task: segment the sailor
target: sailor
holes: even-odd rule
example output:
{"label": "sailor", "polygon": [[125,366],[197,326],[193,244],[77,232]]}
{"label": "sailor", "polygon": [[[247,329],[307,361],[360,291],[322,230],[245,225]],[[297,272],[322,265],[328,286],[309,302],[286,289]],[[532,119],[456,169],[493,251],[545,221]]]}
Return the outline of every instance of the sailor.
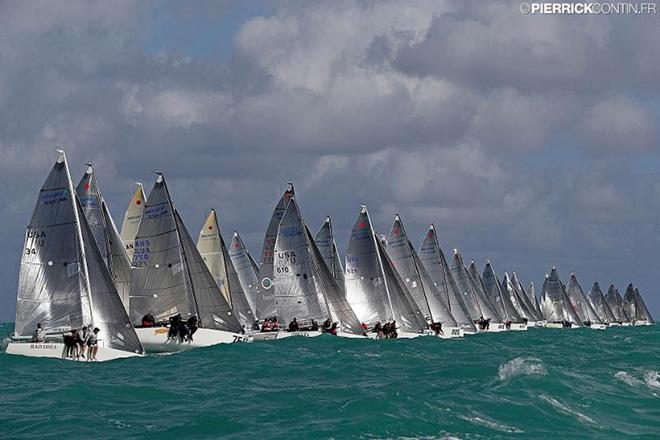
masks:
{"label": "sailor", "polygon": [[175,315],[170,317],[169,320],[169,324],[168,339],[172,339],[176,337],[178,333],[179,329],[179,324],[181,323],[182,319],[181,315],[178,313]]}
{"label": "sailor", "polygon": [[290,332],[298,331],[299,329],[299,325],[295,316],[291,322],[290,321],[289,328],[288,326]]}
{"label": "sailor", "polygon": [[398,337],[396,322],[397,321],[393,320],[390,326],[390,338],[395,339]]}
{"label": "sailor", "polygon": [[280,330],[280,326],[279,321],[276,317],[273,321],[272,326],[272,331],[278,331]]}
{"label": "sailor", "polygon": [[73,331],[70,331],[63,335],[63,342],[65,347],[64,356],[68,358],[73,357],[73,356],[75,352],[75,345]]}
{"label": "sailor", "polygon": [[188,340],[192,342],[194,333],[197,331],[198,327],[198,319],[196,315],[192,315],[187,321],[188,339]]}
{"label": "sailor", "polygon": [[332,322],[330,318],[328,318],[323,322],[322,327],[323,332],[329,332],[330,328],[331,330]]}
{"label": "sailor", "polygon": [[76,359],[80,359],[79,358],[81,355],[84,359],[84,350],[85,342],[86,342],[82,335],[81,331],[76,329],[75,331],[74,329],[74,340],[76,355]]}
{"label": "sailor", "polygon": [[142,326],[145,327],[150,327],[155,325],[155,319],[151,312],[148,312],[142,319]]}
{"label": "sailor", "polygon": [[387,322],[383,325],[382,330],[382,332],[384,336],[385,339],[388,339],[390,336],[390,324],[391,323]]}
{"label": "sailor", "polygon": [[444,334],[442,328],[442,323],[440,322],[435,322],[431,324],[431,330],[433,330],[436,336],[441,335],[439,334]]}
{"label": "sailor", "polygon": [[42,327],[41,323],[38,323],[32,339],[33,342],[41,343],[45,342],[45,332]]}
{"label": "sailor", "polygon": [[101,330],[98,328],[94,328],[87,341],[88,351],[87,361],[93,361],[97,360],[96,357],[98,350],[98,334]]}
{"label": "sailor", "polygon": [[383,327],[379,320],[374,327],[374,331],[377,335],[376,338],[379,339],[383,339],[384,337]]}
{"label": "sailor", "polygon": [[511,327],[512,321],[510,320],[506,320],[505,325],[506,329],[510,329]]}
{"label": "sailor", "polygon": [[257,318],[252,325],[252,330],[258,331],[259,330],[260,330],[259,320]]}
{"label": "sailor", "polygon": [[313,319],[311,321],[311,330],[314,331],[318,331],[319,329],[318,323]]}
{"label": "sailor", "polygon": [[333,323],[331,327],[328,331],[328,333],[332,335],[337,336],[338,332],[338,326],[336,322],[334,323]]}
{"label": "sailor", "polygon": [[368,330],[368,325],[366,323],[362,322],[360,326],[362,330],[366,333]]}
{"label": "sailor", "polygon": [[271,323],[269,319],[265,319],[263,323],[261,331],[264,332],[270,332],[271,330]]}

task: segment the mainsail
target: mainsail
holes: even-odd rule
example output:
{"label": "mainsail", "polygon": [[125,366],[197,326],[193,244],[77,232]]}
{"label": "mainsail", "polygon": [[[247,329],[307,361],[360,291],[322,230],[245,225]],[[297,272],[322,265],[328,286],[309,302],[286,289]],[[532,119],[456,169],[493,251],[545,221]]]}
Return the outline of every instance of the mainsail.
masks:
{"label": "mainsail", "polygon": [[242,287],[219,228],[216,211],[212,208],[198,236],[197,248],[220,289],[221,293],[237,315],[240,322],[247,327],[251,326],[255,319],[253,308]]}
{"label": "mainsail", "polygon": [[346,298],[358,317],[362,322],[372,326],[379,322],[385,322],[396,320],[403,329],[410,332],[421,332],[427,327],[420,310],[414,305],[414,301],[398,276],[380,241],[375,234],[366,207],[363,206],[352,230],[346,253]]}
{"label": "mainsail", "polygon": [[140,183],[136,183],[136,189],[127,209],[125,213],[120,236],[129,259],[132,262],[134,250],[134,243],[143,214],[145,203],[145,196],[142,184]]}
{"label": "mainsail", "polygon": [[163,175],[159,174],[147,201],[136,239],[131,282],[130,305],[130,314],[132,322],[139,323],[145,314],[151,313],[160,321],[179,313],[185,318],[197,315],[200,327],[237,332],[243,330],[224,297],[218,294],[218,287],[173,205]]}
{"label": "mainsail", "polygon": [[593,285],[591,290],[588,294],[588,298],[592,306],[596,312],[602,319],[604,322],[609,323],[617,322],[617,318],[612,311],[605,298],[597,280]]}
{"label": "mainsail", "polygon": [[623,308],[628,316],[636,321],[647,321],[651,323],[654,322],[640,294],[638,289],[635,288],[631,282],[627,288],[623,298]]}
{"label": "mainsail", "polygon": [[521,292],[516,288],[512,278],[511,279],[506,271],[502,280],[502,289],[509,297],[520,316],[530,321],[534,321],[538,320],[535,313],[530,308],[525,300],[527,296],[522,292]]}
{"label": "mainsail", "polygon": [[420,261],[428,273],[435,287],[446,302],[452,315],[458,324],[467,331],[476,331],[476,328],[468,312],[455,281],[452,276],[448,263],[440,246],[435,229],[434,225],[431,224],[420,247],[419,254]]}
{"label": "mainsail", "polygon": [[19,277],[15,331],[18,336],[30,336],[39,322],[47,333],[59,333],[89,325],[99,328],[106,347],[143,354],[143,349],[130,323],[89,225],[74,191],[64,153],[60,151],[56,162],[43,185],[27,230]]}
{"label": "mainsail", "polygon": [[237,231],[235,231],[233,235],[232,241],[230,246],[229,255],[233,265],[237,273],[240,284],[247,297],[250,304],[256,315],[256,298],[257,286],[259,282],[258,271],[258,267],[247,249]]}
{"label": "mainsail", "polygon": [[332,275],[335,279],[342,295],[345,296],[344,275],[343,267],[342,267],[336,243],[334,237],[331,219],[328,216],[317,233],[314,239],[321,254]]}
{"label": "mainsail", "polygon": [[502,316],[504,320],[509,320],[515,323],[519,323],[522,322],[522,318],[512,303],[510,296],[506,290],[502,286],[499,279],[498,279],[490,261],[487,261],[484,270],[482,279],[485,291],[497,309],[498,313]]}
{"label": "mainsail", "polygon": [[463,262],[462,257],[457,249],[455,248],[451,266],[451,273],[463,297],[470,316],[474,319],[484,318],[489,319],[493,322],[502,322],[490,301],[486,302],[485,297],[482,298],[476,290],[476,284],[468,272]]}
{"label": "mainsail", "polygon": [[416,304],[430,323],[441,323],[447,326],[455,327],[457,324],[441,294],[433,284],[432,280],[419,258],[406,233],[400,217],[396,215],[388,238],[386,251],[394,264],[396,270],[400,275]]}
{"label": "mainsail", "polygon": [[576,277],[575,273],[572,273],[567,289],[567,294],[576,312],[582,323],[588,322],[601,324],[603,322],[595,311],[580,285]]}
{"label": "mainsail", "polygon": [[543,316],[540,305],[539,300],[536,294],[534,282],[530,282],[529,287],[528,285],[527,293],[530,299],[534,305],[536,311],[539,318],[543,319]]}
{"label": "mainsail", "polygon": [[582,322],[575,311],[569,299],[564,286],[559,277],[558,270],[553,266],[549,275],[546,275],[541,294],[540,301],[541,309],[543,314],[543,318],[550,322],[570,322],[577,326],[582,326]]}
{"label": "mainsail", "polygon": [[492,311],[493,315],[492,319],[497,322],[502,322],[503,320],[497,311],[497,309],[490,298],[486,293],[485,287],[483,281],[473,260],[472,260],[470,265],[467,269],[468,274],[472,283],[473,289],[477,296],[480,300],[480,304],[484,304],[481,309],[486,308]]}
{"label": "mainsail", "polygon": [[531,321],[538,321],[542,320],[541,314],[537,311],[534,299],[533,300],[525,290],[521,282],[518,277],[517,273],[514,271],[510,279],[512,287],[525,306],[526,311],[530,314],[526,318]]}
{"label": "mainsail", "polygon": [[289,201],[295,194],[294,188],[292,183],[288,183],[286,189],[275,207],[266,231],[261,256],[261,262],[259,268],[259,275],[260,281],[257,286],[256,313],[258,318],[270,318],[276,315],[275,301],[273,294],[273,278],[274,262],[273,258],[279,223],[285,212]]}
{"label": "mainsail", "polygon": [[630,322],[630,317],[627,313],[623,306],[623,301],[620,295],[618,290],[614,284],[610,284],[608,291],[606,295],[606,301],[613,313],[616,319],[616,321],[621,323],[626,322]]}
{"label": "mainsail", "polygon": [[106,203],[101,194],[94,169],[90,163],[76,189],[83,211],[107,268],[110,272],[114,284],[125,308],[129,307],[129,298],[131,267],[129,259]]}

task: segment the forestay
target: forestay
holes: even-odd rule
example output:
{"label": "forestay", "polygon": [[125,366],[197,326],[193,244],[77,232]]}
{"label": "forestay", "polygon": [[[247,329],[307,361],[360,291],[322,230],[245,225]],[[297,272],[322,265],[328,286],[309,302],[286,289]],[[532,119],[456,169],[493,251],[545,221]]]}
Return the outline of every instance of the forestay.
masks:
{"label": "forestay", "polygon": [[259,271],[260,282],[257,286],[256,311],[258,319],[267,318],[271,318],[276,315],[275,300],[273,294],[273,273],[274,265],[273,254],[278,231],[278,227],[290,200],[296,194],[292,183],[288,183],[286,189],[275,207],[267,228],[262,249]]}
{"label": "forestay", "polygon": [[421,262],[439,293],[446,302],[452,315],[456,321],[465,331],[472,332],[476,332],[476,328],[459,291],[455,281],[452,276],[449,265],[439,244],[434,225],[431,224],[420,247],[419,256]]}

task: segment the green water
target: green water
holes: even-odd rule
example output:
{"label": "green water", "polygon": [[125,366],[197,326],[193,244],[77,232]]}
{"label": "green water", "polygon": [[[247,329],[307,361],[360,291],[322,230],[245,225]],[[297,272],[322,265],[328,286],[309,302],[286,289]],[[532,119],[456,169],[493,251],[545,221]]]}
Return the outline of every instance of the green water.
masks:
{"label": "green water", "polygon": [[[278,341],[211,347],[168,356],[154,356],[93,364],[20,357],[0,353],[0,438],[234,438],[389,438],[412,437],[437,438],[660,438],[660,329],[656,327],[611,328],[606,331],[531,329],[527,332],[478,335],[450,341],[427,338],[391,341],[341,339],[328,336],[310,339],[292,338]],[[2,339],[11,333],[10,323],[0,327]]]}

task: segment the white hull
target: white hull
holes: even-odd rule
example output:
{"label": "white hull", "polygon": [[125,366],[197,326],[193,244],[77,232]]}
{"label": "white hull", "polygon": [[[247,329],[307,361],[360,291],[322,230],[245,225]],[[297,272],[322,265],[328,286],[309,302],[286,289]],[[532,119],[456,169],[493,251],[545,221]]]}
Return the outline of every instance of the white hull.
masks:
{"label": "white hull", "polygon": [[545,328],[557,329],[561,329],[565,328],[562,323],[548,322],[547,324],[546,322]]}
{"label": "white hull", "polygon": [[441,333],[436,336],[442,339],[446,339],[463,338],[465,333],[463,329],[459,327],[448,327],[444,328],[443,326],[442,333]]}
{"label": "white hull", "polygon": [[629,322],[624,322],[620,325],[626,327],[628,326],[630,326],[633,325]]}
{"label": "white hull", "polygon": [[546,325],[546,321],[528,321],[527,326],[528,328],[533,327],[545,327]]}
{"label": "white hull", "polygon": [[490,323],[488,329],[482,330],[479,329],[479,333],[494,333],[507,331],[506,326],[504,323]]}
{"label": "white hull", "polygon": [[606,324],[597,323],[599,324],[593,323],[592,323],[590,327],[591,329],[598,330],[604,330],[608,327],[607,326]]}
{"label": "white hull", "polygon": [[193,336],[193,341],[180,342],[179,338],[167,339],[169,328],[165,327],[144,327],[134,329],[144,348],[147,352],[158,353],[176,352],[195,348],[204,347],[220,344],[225,344],[237,342],[249,342],[249,336],[221,330],[203,328],[199,328]]}
{"label": "white hull", "polygon": [[290,332],[286,331],[266,332],[261,332],[253,333],[251,336],[254,341],[266,341],[280,339],[297,336],[300,337],[316,337],[321,335],[323,333],[319,330],[315,331],[300,331]]}
{"label": "white hull", "polygon": [[520,323],[512,323],[509,330],[512,331],[527,331],[528,327],[528,324]]}
{"label": "white hull", "polygon": [[[64,357],[64,353],[65,347],[63,343],[55,343],[47,342],[43,343],[21,342],[10,342],[6,349],[6,353],[10,354],[34,357],[40,357],[57,358],[69,360],[74,359]],[[140,356],[140,354],[130,352],[111,348],[107,348],[100,345],[96,356],[96,361],[107,361],[116,359]],[[80,358],[79,361],[85,362],[86,358]]]}
{"label": "white hull", "polygon": [[[409,339],[416,338],[422,336],[431,336],[431,334],[427,333],[411,333],[399,331],[397,333],[397,338],[395,339]],[[377,334],[378,333],[370,332],[368,335],[369,339],[378,339]],[[382,339],[385,340],[385,338]]]}
{"label": "white hull", "polygon": [[352,333],[342,332],[338,332],[337,336],[340,337],[344,338],[361,339],[365,339],[368,337],[364,335],[360,335]]}
{"label": "white hull", "polygon": [[647,326],[654,325],[649,322],[644,320],[645,321],[636,321],[634,325],[635,326]]}

